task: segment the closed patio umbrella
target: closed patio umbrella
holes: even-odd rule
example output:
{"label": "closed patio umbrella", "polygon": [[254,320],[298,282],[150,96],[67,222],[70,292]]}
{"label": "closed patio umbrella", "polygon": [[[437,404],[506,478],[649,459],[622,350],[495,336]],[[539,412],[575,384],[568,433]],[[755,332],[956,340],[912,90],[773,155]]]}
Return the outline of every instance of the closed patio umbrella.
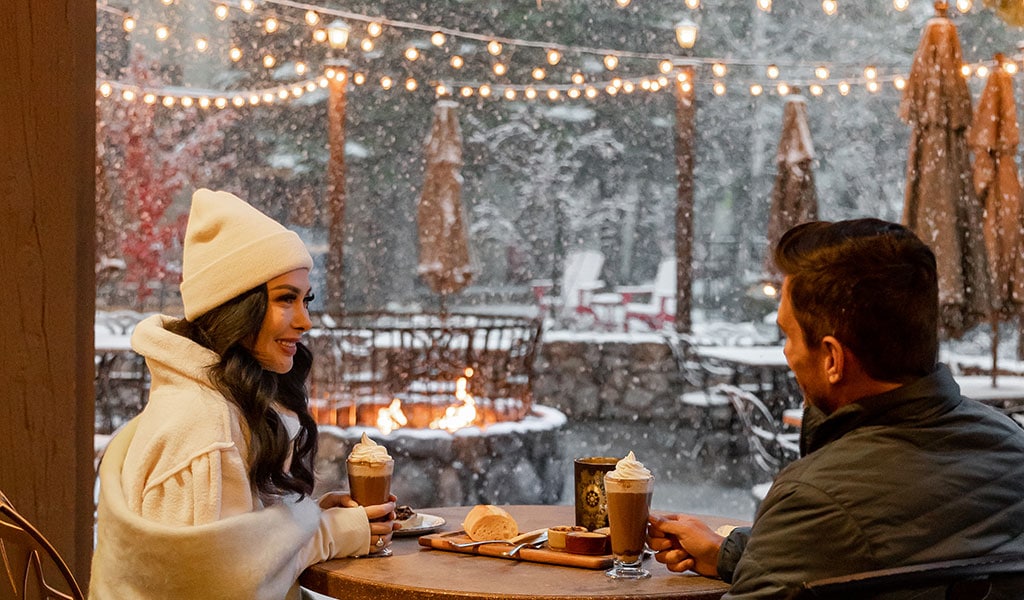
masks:
{"label": "closed patio umbrella", "polygon": [[1019,136],[1012,76],[1002,68],[1003,56],[997,55],[998,68],[992,70],[982,94],[968,137],[974,156],[973,178],[975,191],[984,210],[984,237],[990,268],[992,299],[991,321],[993,330],[992,353],[992,382],[996,385],[999,331],[998,326],[1001,319],[1019,315],[1024,301],[1024,219],[1022,215],[1022,191],[1015,160]]}
{"label": "closed patio umbrella", "polygon": [[787,230],[800,223],[818,219],[818,206],[814,178],[811,169],[814,153],[807,117],[806,98],[796,94],[788,96],[784,108],[781,136],[776,156],[777,172],[772,190],[767,233],[768,250],[765,262],[765,269],[773,283],[779,283],[781,276],[776,270],[771,255],[771,250]]}
{"label": "closed patio umbrella", "polygon": [[903,222],[933,249],[937,262],[941,329],[945,336],[958,337],[989,314],[989,282],[982,228],[981,208],[975,197],[966,137],[972,114],[970,93],[961,71],[962,54],[955,26],[945,15],[947,2],[935,2],[937,15],[928,21],[915,55],[900,107],[900,117],[911,125],[911,140],[909,149]]}
{"label": "closed patio umbrella", "polygon": [[462,164],[462,145],[460,128],[454,111],[458,104],[450,100],[441,100],[433,108],[434,120],[426,142],[426,165],[424,182],[418,206],[419,264],[418,271],[433,291],[442,295],[442,313],[447,295],[458,292],[468,285],[473,275],[468,246],[468,233],[461,200],[462,178],[459,171]]}

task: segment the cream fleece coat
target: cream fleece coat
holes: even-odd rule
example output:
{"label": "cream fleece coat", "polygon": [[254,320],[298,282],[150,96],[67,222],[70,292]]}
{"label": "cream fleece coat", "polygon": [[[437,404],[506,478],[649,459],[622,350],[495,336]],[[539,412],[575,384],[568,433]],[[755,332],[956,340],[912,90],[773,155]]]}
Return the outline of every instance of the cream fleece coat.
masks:
{"label": "cream fleece coat", "polygon": [[101,466],[96,549],[94,554],[89,595],[91,599],[209,599],[246,598],[275,600],[298,598],[297,576],[308,566],[332,558],[365,554],[369,551],[369,525],[363,508],[320,508],[314,500],[292,496],[265,508],[251,490],[245,462],[247,449],[236,409],[210,386],[204,368],[217,359],[216,354],[164,329],[168,317],[156,316],[139,323],[132,338],[133,348],[145,357],[152,376],[150,398],[144,411],[111,440]]}

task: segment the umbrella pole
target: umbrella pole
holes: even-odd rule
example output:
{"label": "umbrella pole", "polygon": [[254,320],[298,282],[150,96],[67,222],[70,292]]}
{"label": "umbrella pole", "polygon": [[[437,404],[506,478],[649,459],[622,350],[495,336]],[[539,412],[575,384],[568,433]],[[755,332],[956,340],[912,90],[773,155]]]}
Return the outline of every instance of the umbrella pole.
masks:
{"label": "umbrella pole", "polygon": [[998,356],[999,332],[999,320],[994,310],[990,317],[992,332],[992,362],[991,379],[993,388],[997,388],[997,378],[998,368],[997,364]]}

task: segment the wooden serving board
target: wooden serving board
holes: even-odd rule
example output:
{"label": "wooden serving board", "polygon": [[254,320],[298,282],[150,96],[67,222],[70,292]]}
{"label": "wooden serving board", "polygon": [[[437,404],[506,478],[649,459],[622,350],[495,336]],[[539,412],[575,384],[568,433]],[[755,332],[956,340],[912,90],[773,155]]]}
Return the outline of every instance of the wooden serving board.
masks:
{"label": "wooden serving board", "polygon": [[614,561],[612,555],[605,555],[595,556],[570,553],[551,549],[546,544],[539,548],[524,547],[513,557],[503,556],[512,546],[505,543],[497,543],[461,548],[452,547],[451,543],[461,543],[473,541],[464,531],[430,534],[419,537],[419,545],[434,549],[501,558],[512,560],[518,560],[589,569],[609,569]]}

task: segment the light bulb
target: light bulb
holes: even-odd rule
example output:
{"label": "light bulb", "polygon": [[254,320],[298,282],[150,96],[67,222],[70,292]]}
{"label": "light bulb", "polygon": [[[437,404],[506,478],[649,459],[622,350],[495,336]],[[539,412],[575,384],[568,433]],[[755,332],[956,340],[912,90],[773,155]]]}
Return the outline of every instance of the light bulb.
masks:
{"label": "light bulb", "polygon": [[556,65],[560,62],[561,58],[561,54],[558,50],[554,49],[547,50],[547,62],[552,66]]}
{"label": "light bulb", "polygon": [[970,11],[973,5],[972,0],[957,0],[956,3],[957,9],[962,13],[966,13]]}
{"label": "light bulb", "polygon": [[502,44],[495,40],[491,40],[487,45],[488,52],[492,55],[496,56],[501,54],[502,50]]}
{"label": "light bulb", "polygon": [[404,52],[404,55],[406,59],[410,61],[414,61],[418,59],[420,54],[417,48],[409,46]]}
{"label": "light bulb", "polygon": [[223,21],[228,17],[229,13],[229,9],[227,5],[221,4],[216,7],[214,12],[217,19]]}
{"label": "light bulb", "polygon": [[237,62],[242,58],[243,54],[241,49],[237,47],[232,47],[229,51],[229,56],[232,61]]}
{"label": "light bulb", "polygon": [[721,63],[716,63],[712,65],[712,70],[713,74],[717,77],[724,77],[727,72],[727,66]]}
{"label": "light bulb", "polygon": [[788,84],[782,82],[777,85],[777,91],[780,96],[785,96],[789,94],[791,90]]}
{"label": "light bulb", "polygon": [[659,71],[663,73],[668,73],[672,71],[673,65],[671,61],[666,59],[659,62]]}
{"label": "light bulb", "polygon": [[268,54],[263,57],[262,63],[265,68],[272,68],[276,64],[276,60],[273,56]]}
{"label": "light bulb", "polygon": [[308,25],[313,26],[319,23],[320,19],[319,15],[313,10],[307,10],[304,16],[305,21]]}
{"label": "light bulb", "polygon": [[631,0],[615,0],[616,4],[621,8],[625,8],[628,7],[631,2]]}
{"label": "light bulb", "polygon": [[775,79],[779,77],[780,73],[779,68],[775,65],[769,65],[766,70],[767,77],[771,79]]}
{"label": "light bulb", "polygon": [[374,46],[373,39],[367,37],[362,39],[360,43],[360,47],[363,52],[369,52],[373,50]]}
{"label": "light bulb", "polygon": [[725,94],[726,90],[725,84],[721,82],[715,82],[713,86],[713,91],[715,94],[720,96]]}
{"label": "light bulb", "polygon": [[585,81],[584,75],[580,72],[574,72],[571,78],[572,82],[577,85],[582,85]]}
{"label": "light bulb", "polygon": [[271,17],[265,20],[264,26],[266,33],[273,33],[277,31],[279,27],[279,22],[275,17]]}
{"label": "light bulb", "polygon": [[377,22],[370,22],[367,26],[367,33],[372,37],[378,37],[382,34],[383,28],[382,24]]}
{"label": "light bulb", "polygon": [[122,24],[123,29],[127,32],[131,32],[135,30],[137,23],[135,19],[131,17],[125,17]]}
{"label": "light bulb", "polygon": [[209,47],[208,41],[204,38],[197,38],[195,41],[195,48],[200,52],[205,52]]}
{"label": "light bulb", "polygon": [[750,92],[752,96],[760,96],[763,92],[763,87],[759,84],[754,83],[750,87]]}
{"label": "light bulb", "polygon": [[809,86],[810,93],[814,96],[818,96],[822,95],[823,91],[824,91],[822,86],[817,84],[813,84]]}
{"label": "light bulb", "polygon": [[770,12],[772,7],[772,0],[757,0],[757,5],[759,9],[765,12]]}
{"label": "light bulb", "polygon": [[461,56],[457,55],[453,55],[450,60],[451,66],[456,69],[461,69],[464,65],[464,60]]}
{"label": "light bulb", "polygon": [[532,77],[536,80],[543,80],[546,76],[546,71],[542,68],[538,67],[533,69],[532,73]]}
{"label": "light bulb", "polygon": [[503,94],[506,99],[511,100],[515,99],[516,95],[516,91],[512,88],[507,88],[504,92],[504,94]]}
{"label": "light bulb", "polygon": [[537,95],[537,91],[533,88],[532,87],[528,87],[524,92],[524,96],[529,99],[535,99]]}
{"label": "light bulb", "polygon": [[694,10],[700,7],[700,0],[686,0],[685,3],[688,9]]}
{"label": "light bulb", "polygon": [[864,69],[863,73],[865,78],[869,80],[874,80],[877,76],[877,68],[873,66],[869,66]]}
{"label": "light bulb", "polygon": [[838,86],[838,90],[841,95],[845,96],[849,93],[850,89],[850,85],[845,81],[841,81]]}
{"label": "light bulb", "polygon": [[824,80],[828,78],[830,73],[828,68],[824,66],[820,66],[815,69],[815,76],[819,79]]}
{"label": "light bulb", "polygon": [[408,78],[405,83],[406,90],[410,91],[414,91],[417,89],[418,85],[417,81],[412,78]]}
{"label": "light bulb", "polygon": [[560,91],[555,88],[550,88],[547,93],[548,98],[553,101],[558,99],[560,96]]}
{"label": "light bulb", "polygon": [[604,65],[607,70],[614,70],[618,65],[619,60],[617,56],[610,54],[604,57],[603,61]]}
{"label": "light bulb", "polygon": [[489,97],[491,94],[491,87],[487,84],[482,84],[479,88],[478,92],[481,97]]}
{"label": "light bulb", "polygon": [[380,84],[383,90],[388,90],[392,87],[394,82],[392,78],[388,76],[383,76],[380,80]]}
{"label": "light bulb", "polygon": [[908,8],[909,4],[909,0],[893,0],[893,5],[894,9],[900,12],[904,11]]}
{"label": "light bulb", "polygon": [[431,36],[430,40],[433,45],[440,47],[444,45],[446,41],[446,37],[444,33],[440,32],[434,32]]}
{"label": "light bulb", "polygon": [[162,41],[166,41],[169,36],[169,29],[165,26],[159,26],[155,31],[155,36],[157,40]]}
{"label": "light bulb", "polygon": [[507,71],[507,66],[503,63],[498,62],[493,64],[493,71],[496,75],[500,76],[504,75]]}
{"label": "light bulb", "polygon": [[903,77],[899,76],[894,79],[893,84],[897,90],[901,90],[905,89],[906,85],[906,81]]}
{"label": "light bulb", "polygon": [[838,8],[836,0],[823,0],[822,4],[822,8],[826,15],[830,16],[836,13]]}

